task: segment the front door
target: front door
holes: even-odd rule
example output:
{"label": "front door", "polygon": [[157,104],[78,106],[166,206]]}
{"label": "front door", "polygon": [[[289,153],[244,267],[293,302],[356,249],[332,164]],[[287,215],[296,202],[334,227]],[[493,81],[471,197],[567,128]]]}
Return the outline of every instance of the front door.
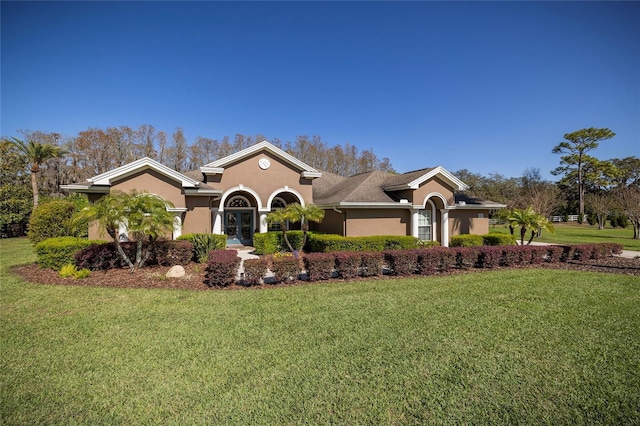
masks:
{"label": "front door", "polygon": [[233,245],[235,244],[252,245],[253,228],[253,210],[234,210],[234,211],[225,211],[225,232],[227,236],[227,245]]}

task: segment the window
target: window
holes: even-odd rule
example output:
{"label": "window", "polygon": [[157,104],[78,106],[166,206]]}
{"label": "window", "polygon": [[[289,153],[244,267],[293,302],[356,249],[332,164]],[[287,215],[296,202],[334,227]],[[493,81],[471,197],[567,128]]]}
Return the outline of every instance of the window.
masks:
{"label": "window", "polygon": [[432,240],[432,225],[431,210],[422,210],[417,214],[419,214],[418,221],[418,239],[428,241]]}
{"label": "window", "polygon": [[241,196],[236,196],[232,198],[231,198],[229,202],[227,203],[227,207],[236,208],[246,208],[250,207],[250,205],[247,199]]}
{"label": "window", "polygon": [[[281,210],[282,209],[286,208],[287,204],[282,198],[276,197],[272,200],[271,207],[271,211]],[[269,223],[268,230],[269,231],[282,231],[282,224],[280,223]],[[286,229],[288,229],[288,220],[286,224]]]}

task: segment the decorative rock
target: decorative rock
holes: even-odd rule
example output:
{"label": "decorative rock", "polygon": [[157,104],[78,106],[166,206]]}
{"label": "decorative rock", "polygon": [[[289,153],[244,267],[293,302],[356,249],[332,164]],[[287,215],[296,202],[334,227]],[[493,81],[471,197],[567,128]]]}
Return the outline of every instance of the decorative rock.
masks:
{"label": "decorative rock", "polygon": [[172,267],[171,267],[169,271],[166,273],[166,277],[169,278],[180,278],[185,276],[185,271],[182,265],[176,265]]}

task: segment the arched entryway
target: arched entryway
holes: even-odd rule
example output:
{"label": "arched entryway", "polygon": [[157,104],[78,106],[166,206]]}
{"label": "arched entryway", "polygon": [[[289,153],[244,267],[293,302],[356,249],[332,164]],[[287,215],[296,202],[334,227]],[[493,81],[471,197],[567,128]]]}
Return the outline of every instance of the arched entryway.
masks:
{"label": "arched entryway", "polygon": [[442,194],[436,193],[432,193],[427,195],[421,205],[414,205],[412,213],[412,235],[424,241],[438,241],[443,246],[448,246],[449,241],[448,222],[448,209],[446,199]]}
{"label": "arched entryway", "polygon": [[236,192],[227,197],[224,204],[223,221],[223,231],[227,238],[227,245],[251,245],[253,242],[253,235],[256,229],[256,222],[257,202],[253,196],[246,192]]}

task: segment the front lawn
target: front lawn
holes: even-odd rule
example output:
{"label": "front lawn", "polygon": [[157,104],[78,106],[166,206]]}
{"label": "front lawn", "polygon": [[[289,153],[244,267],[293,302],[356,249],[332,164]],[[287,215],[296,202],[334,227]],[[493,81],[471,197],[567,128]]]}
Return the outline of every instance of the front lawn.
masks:
{"label": "front lawn", "polygon": [[[586,223],[581,225],[576,222],[571,222],[567,223],[554,223],[555,233],[543,232],[542,238],[535,238],[534,241],[558,244],[567,244],[614,243],[621,244],[625,250],[640,251],[640,239],[633,239],[633,229],[630,225],[626,228],[613,228],[608,225],[602,230],[598,229],[597,225],[589,225]],[[496,225],[490,227],[490,232],[494,232],[509,233],[508,228],[504,225]],[[519,229],[515,229],[516,236],[520,239]],[[527,233],[525,243],[528,239],[531,233]]]}
{"label": "front lawn", "polygon": [[136,290],[28,284],[7,273],[10,265],[34,261],[27,240],[0,240],[2,317],[0,331],[2,338],[0,413],[3,424],[61,423],[104,424],[298,424],[302,423],[375,424],[421,423],[532,424],[640,424],[640,280],[634,276],[537,269],[494,271],[442,277],[313,284],[267,290],[223,291]]}

